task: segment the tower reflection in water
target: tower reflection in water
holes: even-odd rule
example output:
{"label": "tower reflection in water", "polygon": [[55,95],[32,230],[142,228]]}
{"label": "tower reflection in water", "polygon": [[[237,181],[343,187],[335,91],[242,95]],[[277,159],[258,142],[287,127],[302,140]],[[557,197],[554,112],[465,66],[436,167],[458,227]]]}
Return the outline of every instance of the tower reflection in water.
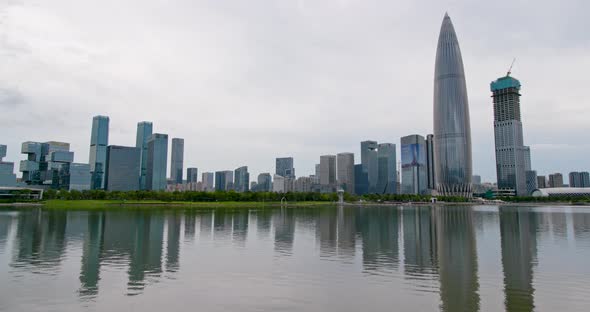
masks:
{"label": "tower reflection in water", "polygon": [[[296,252],[315,253],[315,250],[294,249],[298,240],[315,240],[319,260],[340,261],[345,264],[359,263],[360,273],[369,279],[373,275],[390,276],[392,284],[398,275],[411,284],[414,290],[434,294],[440,298],[440,309],[444,311],[476,311],[480,309],[481,294],[474,215],[477,211],[469,207],[450,207],[407,206],[403,207],[320,207],[300,209],[277,208],[269,209],[161,210],[156,209],[116,211],[112,210],[82,212],[33,209],[7,213],[0,211],[0,254],[6,252],[7,245],[12,247],[10,265],[15,272],[28,272],[51,275],[59,273],[70,246],[80,246],[79,295],[83,298],[92,298],[99,295],[99,287],[105,267],[126,268],[127,276],[127,295],[139,295],[149,285],[160,282],[163,276],[172,277],[182,273],[183,250],[191,248],[211,248],[228,243],[237,248],[248,248],[249,233],[254,231],[258,246],[271,243],[275,248],[270,250],[278,257],[290,257]],[[510,207],[492,208],[501,235],[496,241],[501,252],[497,257],[503,271],[504,309],[508,311],[532,311],[536,308],[534,275],[538,254],[538,240],[549,237],[559,244],[577,240],[586,245],[590,240],[590,213],[570,214]],[[251,219],[255,226],[250,226]]]}

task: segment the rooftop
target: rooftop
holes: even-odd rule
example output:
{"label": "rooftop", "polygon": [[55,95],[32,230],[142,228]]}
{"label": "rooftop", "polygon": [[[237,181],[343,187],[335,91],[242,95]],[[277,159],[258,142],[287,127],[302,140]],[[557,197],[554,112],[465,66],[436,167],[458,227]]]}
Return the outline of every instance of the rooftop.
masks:
{"label": "rooftop", "polygon": [[507,76],[499,78],[491,83],[490,86],[492,92],[499,90],[505,89],[512,88],[520,89],[521,86],[520,81],[514,78],[507,75]]}

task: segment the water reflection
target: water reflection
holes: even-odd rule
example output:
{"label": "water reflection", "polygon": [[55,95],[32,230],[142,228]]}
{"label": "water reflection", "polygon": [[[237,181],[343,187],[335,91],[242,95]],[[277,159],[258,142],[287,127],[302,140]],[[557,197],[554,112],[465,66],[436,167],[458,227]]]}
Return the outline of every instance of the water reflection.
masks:
{"label": "water reflection", "polygon": [[[478,235],[486,235],[480,229],[485,226],[499,228],[500,237],[484,240],[498,245],[499,254],[491,254],[501,266],[502,284],[496,286],[504,292],[504,302],[497,302],[507,311],[532,311],[542,307],[542,300],[536,299],[539,281],[535,283],[539,262],[551,255],[540,253],[542,241],[549,247],[557,244],[568,257],[590,253],[590,214],[586,211],[492,207],[483,212],[463,206],[453,207],[406,206],[402,207],[324,207],[300,209],[223,209],[207,210],[141,209],[120,211],[112,210],[80,212],[36,209],[0,211],[0,254],[9,254],[7,263],[0,262],[0,271],[6,264],[17,281],[27,272],[42,276],[53,276],[72,273],[64,263],[73,256],[79,265],[79,286],[74,290],[82,299],[95,299],[112,293],[101,294],[99,287],[114,287],[112,280],[105,281],[105,276],[126,272],[126,295],[142,295],[148,287],[167,281],[190,279],[191,275],[183,272],[182,262],[190,266],[198,259],[191,252],[198,248],[201,255],[218,250],[239,249],[246,258],[235,261],[266,261],[266,257],[283,259],[282,265],[303,260],[312,277],[301,278],[306,271],[298,271],[298,279],[289,281],[304,289],[323,274],[312,269],[333,265],[347,267],[338,273],[341,282],[322,281],[337,290],[349,278],[352,284],[375,281],[393,286],[401,281],[406,285],[400,291],[436,299],[437,307],[443,311],[479,311],[482,299],[487,295],[480,285],[482,277],[478,271]],[[559,276],[560,269],[546,275]],[[405,295],[395,300],[413,300]],[[260,272],[259,282],[266,272]],[[302,247],[294,248],[300,241]]]}

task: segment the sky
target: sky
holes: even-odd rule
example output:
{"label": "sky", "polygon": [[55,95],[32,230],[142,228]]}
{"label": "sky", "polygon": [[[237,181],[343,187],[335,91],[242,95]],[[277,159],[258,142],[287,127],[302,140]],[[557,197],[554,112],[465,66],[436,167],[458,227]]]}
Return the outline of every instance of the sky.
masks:
{"label": "sky", "polygon": [[0,0],[0,144],[8,145],[7,161],[21,161],[20,146],[23,141],[69,141],[77,162],[88,162],[91,122],[94,115],[110,116],[110,144],[134,146],[137,121],[153,121],[154,131],[185,139],[185,167],[198,167],[200,172],[234,169],[243,165],[249,166],[252,181],[261,172],[274,172],[275,157],[294,156],[297,176],[313,174],[320,155],[354,152],[356,163],[360,162],[360,141],[369,140],[398,144],[403,135],[432,133],[433,77],[437,38],[445,11],[451,16],[458,35],[464,61],[470,106],[474,173],[495,183],[493,112],[489,82],[505,75],[513,58],[517,58],[511,75],[522,82],[521,105],[525,144],[531,145],[532,165],[540,174],[590,170],[589,120],[590,24],[590,0],[551,1],[547,0],[445,1],[333,0]]}

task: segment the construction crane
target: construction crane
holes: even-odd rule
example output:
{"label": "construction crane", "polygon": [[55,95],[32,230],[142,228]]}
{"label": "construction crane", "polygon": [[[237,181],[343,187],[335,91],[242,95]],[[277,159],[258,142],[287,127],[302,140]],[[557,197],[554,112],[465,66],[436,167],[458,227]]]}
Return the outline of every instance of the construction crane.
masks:
{"label": "construction crane", "polygon": [[508,76],[510,76],[511,72],[516,60],[516,58],[514,58],[508,70],[507,75]]}

